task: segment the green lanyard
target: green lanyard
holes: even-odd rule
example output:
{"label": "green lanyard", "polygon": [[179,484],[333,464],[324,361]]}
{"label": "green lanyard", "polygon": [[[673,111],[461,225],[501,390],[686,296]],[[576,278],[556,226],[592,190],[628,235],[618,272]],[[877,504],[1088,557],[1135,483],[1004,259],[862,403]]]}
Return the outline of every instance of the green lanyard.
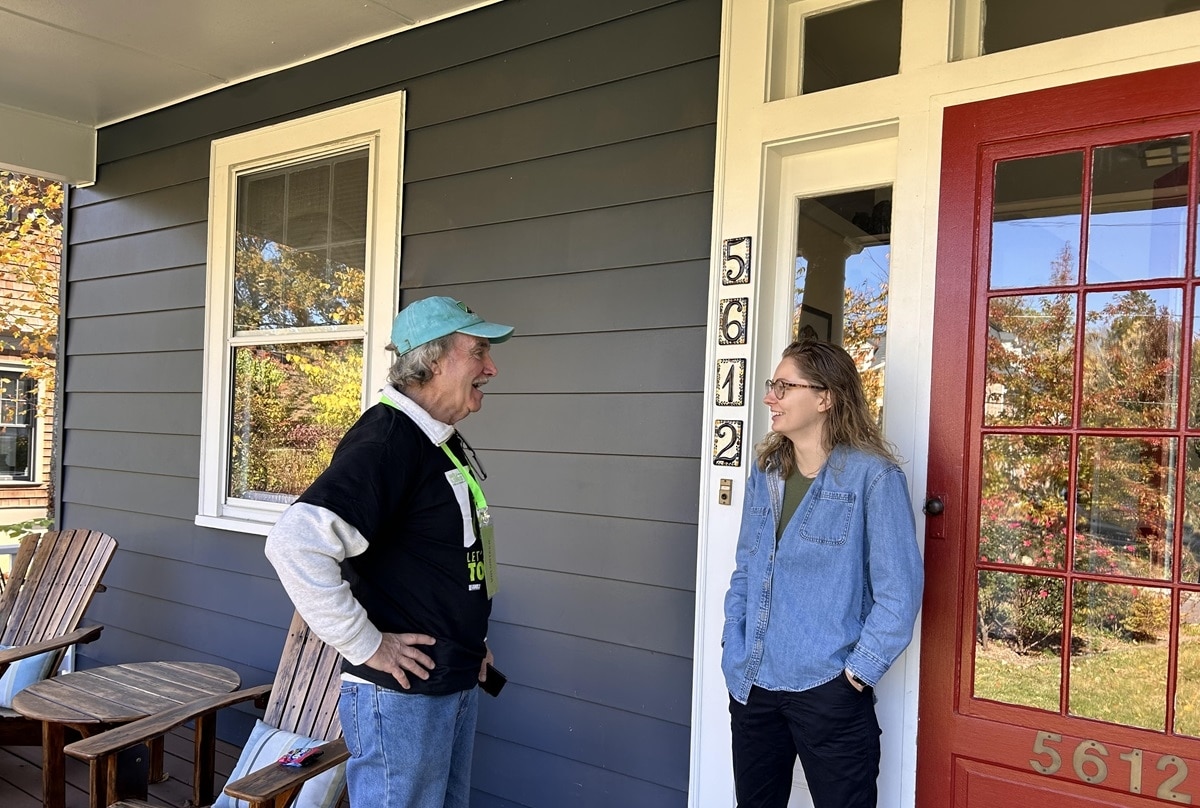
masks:
{"label": "green lanyard", "polygon": [[[472,497],[479,530],[479,536],[482,541],[484,554],[484,576],[487,596],[490,600],[498,590],[494,542],[494,531],[487,502],[481,487],[469,469],[462,464],[449,448],[447,443],[441,443],[441,447],[465,480]],[[388,406],[399,409],[398,405],[383,395],[381,402]]]}
{"label": "green lanyard", "polygon": [[462,464],[445,443],[440,446],[464,478],[472,495],[481,539],[483,544],[485,581],[488,599],[492,598],[498,589],[494,543],[494,534],[489,509],[481,487],[469,469]]}

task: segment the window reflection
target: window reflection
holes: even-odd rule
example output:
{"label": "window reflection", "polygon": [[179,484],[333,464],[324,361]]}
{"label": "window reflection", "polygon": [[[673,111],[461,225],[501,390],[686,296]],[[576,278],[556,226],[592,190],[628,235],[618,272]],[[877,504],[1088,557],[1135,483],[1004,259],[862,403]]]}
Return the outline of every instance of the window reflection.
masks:
{"label": "window reflection", "polygon": [[985,423],[991,425],[1051,426],[1070,424],[1072,410],[1072,382],[1074,359],[1074,335],[1076,324],[1076,295],[1069,293],[1054,295],[1040,295],[999,297],[989,300],[984,411]]}
{"label": "window reflection", "polygon": [[1039,0],[960,0],[969,3],[984,3],[983,53],[994,53],[1007,50],[1193,11],[1200,7],[1194,0],[1167,0],[1163,2],[1118,2],[1098,3],[1093,0],[1056,0],[1052,4]]}
{"label": "window reflection", "polygon": [[1074,584],[1072,603],[1072,653],[1070,658],[1069,711],[1071,715],[1161,731],[1165,728],[1166,687],[1168,664],[1168,633],[1171,609],[1169,589],[1079,581]]}
{"label": "window reflection", "polygon": [[983,477],[980,508],[978,553],[980,562],[1062,569],[1065,564],[1068,530],[1067,497],[1069,474],[1069,441],[1066,437],[985,435],[983,446]]}
{"label": "window reflection", "polygon": [[1063,635],[1064,593],[1062,578],[981,570],[978,579],[978,616],[973,687],[975,697],[999,701],[1058,712],[1060,697],[1061,667],[1059,653]]}
{"label": "window reflection", "polygon": [[885,187],[798,200],[795,277],[791,338],[811,338],[839,343],[856,359],[869,407],[878,420],[882,418],[884,370],[886,359],[888,287],[890,266],[891,187]]}
{"label": "window reflection", "polygon": [[898,74],[899,70],[901,31],[901,0],[871,0],[804,17],[801,92],[806,94]]}
{"label": "window reflection", "polygon": [[998,161],[995,168],[990,275],[990,285],[992,289],[1048,285],[1059,286],[1074,283],[1078,276],[1079,243],[1082,214],[1082,151],[1062,154]]}
{"label": "window reflection", "polygon": [[233,382],[228,497],[291,502],[327,467],[337,443],[361,413],[362,342],[355,340],[248,346],[238,347],[233,350]]}
{"label": "window reflection", "polygon": [[1160,289],[1086,295],[1082,425],[1093,427],[1169,427],[1175,424],[1179,403],[1179,355],[1181,346],[1182,298],[1179,289]]}
{"label": "window reflection", "polygon": [[1190,137],[1183,136],[1170,139],[1123,144],[1094,149],[1092,172],[1092,194],[1086,275],[1089,283],[1183,276],[1186,240],[1188,164],[1190,160]]}
{"label": "window reflection", "polygon": [[1173,521],[1176,440],[1164,438],[1113,438],[1086,437],[1080,439],[1076,497],[1075,568],[1081,571],[1123,577],[1167,579],[1172,574],[1170,526]]}
{"label": "window reflection", "polygon": [[234,332],[362,324],[363,318],[365,250],[367,224],[368,154],[362,151],[279,170],[247,174],[238,179],[238,225],[235,242],[233,292]]}

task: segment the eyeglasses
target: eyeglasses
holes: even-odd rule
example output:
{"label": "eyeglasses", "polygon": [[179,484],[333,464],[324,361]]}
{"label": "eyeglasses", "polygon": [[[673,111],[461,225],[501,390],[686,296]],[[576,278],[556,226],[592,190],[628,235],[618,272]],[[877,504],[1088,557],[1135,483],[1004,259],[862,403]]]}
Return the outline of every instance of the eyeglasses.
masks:
{"label": "eyeglasses", "polygon": [[824,386],[805,383],[793,383],[780,380],[774,380],[768,379],[765,383],[765,392],[773,392],[777,399],[783,399],[789,389],[800,388],[816,390],[824,390],[829,389]]}

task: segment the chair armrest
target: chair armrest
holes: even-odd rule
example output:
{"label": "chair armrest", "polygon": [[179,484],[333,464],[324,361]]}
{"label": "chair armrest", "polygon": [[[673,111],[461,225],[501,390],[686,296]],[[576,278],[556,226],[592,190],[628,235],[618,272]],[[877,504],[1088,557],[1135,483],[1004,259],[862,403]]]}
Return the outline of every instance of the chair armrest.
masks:
{"label": "chair armrest", "polygon": [[67,647],[74,644],[89,643],[99,637],[103,629],[103,625],[95,625],[78,629],[50,640],[18,646],[8,650],[0,651],[0,674],[1,676],[10,664],[35,655]]}
{"label": "chair armrest", "polygon": [[86,761],[93,761],[156,738],[183,724],[228,706],[253,699],[258,699],[270,692],[272,685],[266,684],[229,693],[207,697],[175,707],[68,745],[64,751],[75,758]]}
{"label": "chair armrest", "polygon": [[323,744],[324,754],[310,765],[298,768],[288,767],[273,763],[226,785],[224,791],[231,797],[249,802],[252,806],[273,801],[277,796],[299,788],[309,779],[347,760],[350,756],[344,739],[339,739]]}

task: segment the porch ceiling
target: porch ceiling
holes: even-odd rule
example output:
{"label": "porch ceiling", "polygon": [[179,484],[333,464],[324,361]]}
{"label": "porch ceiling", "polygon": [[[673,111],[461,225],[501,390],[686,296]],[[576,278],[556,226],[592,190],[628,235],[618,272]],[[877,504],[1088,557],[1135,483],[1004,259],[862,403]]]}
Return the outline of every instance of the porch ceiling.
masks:
{"label": "porch ceiling", "polygon": [[86,185],[94,179],[96,128],[227,86],[499,0],[153,0],[0,0],[0,165]]}

